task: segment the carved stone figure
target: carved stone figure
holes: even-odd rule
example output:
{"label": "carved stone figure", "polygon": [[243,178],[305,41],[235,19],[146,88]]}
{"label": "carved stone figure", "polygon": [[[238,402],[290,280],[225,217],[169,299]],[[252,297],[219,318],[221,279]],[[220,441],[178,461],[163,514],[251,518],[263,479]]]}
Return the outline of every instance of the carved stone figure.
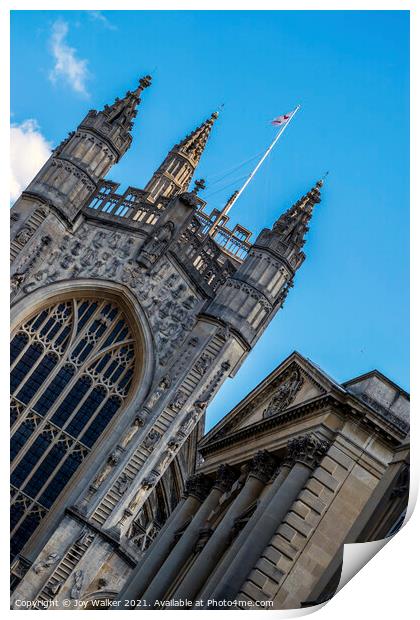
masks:
{"label": "carved stone figure", "polygon": [[158,401],[163,393],[169,388],[171,384],[171,380],[169,376],[166,376],[161,379],[155,391],[150,398],[147,403],[147,407],[152,408]]}
{"label": "carved stone figure", "polygon": [[111,471],[118,463],[120,459],[120,454],[114,450],[108,458],[106,464],[103,468],[95,478],[93,482],[93,486],[98,489],[102,484],[108,476]]}
{"label": "carved stone figure", "polygon": [[160,257],[166,249],[172,239],[174,232],[174,223],[169,221],[164,224],[154,231],[142,247],[139,255],[137,259],[139,263],[149,269]]}
{"label": "carved stone figure", "polygon": [[72,599],[76,599],[80,598],[81,589],[82,589],[84,575],[83,571],[79,569],[74,574],[74,584],[70,592],[70,598]]}
{"label": "carved stone figure", "polygon": [[127,475],[123,472],[120,477],[117,481],[115,485],[117,490],[120,495],[122,495],[126,492],[130,485],[132,481]]}
{"label": "carved stone figure", "polygon": [[200,417],[202,416],[206,408],[208,403],[205,401],[197,400],[193,405],[186,417],[180,428],[181,433],[186,436],[195,425]]}
{"label": "carved stone figure", "polygon": [[82,531],[78,538],[76,539],[75,544],[76,545],[80,547],[80,546],[84,546],[90,543],[93,537],[92,533],[89,529],[89,528],[85,527]]}
{"label": "carved stone figure", "polygon": [[194,367],[197,372],[198,372],[200,376],[204,376],[206,373],[212,362],[212,357],[205,353],[199,358]]}
{"label": "carved stone figure", "polygon": [[158,431],[152,428],[148,434],[144,441],[144,447],[149,450],[152,450],[161,437],[161,436]]}
{"label": "carved stone figure", "polygon": [[144,414],[138,414],[134,419],[126,434],[123,438],[120,444],[122,448],[126,448],[126,447],[132,440],[139,430],[139,429],[143,427],[145,423],[146,417]]}
{"label": "carved stone figure", "polygon": [[170,406],[174,411],[178,411],[182,408],[186,401],[188,397],[186,393],[181,390],[178,390],[175,395],[174,399],[171,403]]}
{"label": "carved stone figure", "polygon": [[41,573],[47,568],[53,565],[58,562],[61,556],[57,553],[54,552],[49,554],[45,560],[42,560],[35,565],[34,565],[33,569],[36,574],[40,574]]}
{"label": "carved stone figure", "polygon": [[159,474],[154,472],[153,471],[150,475],[143,479],[141,483],[141,487],[146,490],[148,490],[154,487],[157,482],[159,478]]}

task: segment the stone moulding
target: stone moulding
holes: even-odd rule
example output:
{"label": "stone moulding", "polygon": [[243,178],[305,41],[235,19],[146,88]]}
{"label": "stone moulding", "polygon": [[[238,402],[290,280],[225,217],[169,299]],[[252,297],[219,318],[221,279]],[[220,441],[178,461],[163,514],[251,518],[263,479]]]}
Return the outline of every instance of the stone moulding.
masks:
{"label": "stone moulding", "polygon": [[361,419],[361,414],[348,404],[340,402],[331,394],[319,397],[311,401],[286,410],[274,416],[262,420],[230,434],[217,439],[217,438],[202,446],[198,446],[199,452],[204,456],[217,451],[225,447],[239,442],[249,437],[255,437],[262,434],[272,428],[278,427],[291,421],[302,418],[311,413],[322,410],[323,408],[331,405],[344,414],[353,416],[358,422],[366,425],[369,429],[373,428],[388,440],[397,446],[406,433],[401,434],[401,430],[397,425],[392,429],[395,433],[393,436],[380,426],[372,419],[365,416]]}

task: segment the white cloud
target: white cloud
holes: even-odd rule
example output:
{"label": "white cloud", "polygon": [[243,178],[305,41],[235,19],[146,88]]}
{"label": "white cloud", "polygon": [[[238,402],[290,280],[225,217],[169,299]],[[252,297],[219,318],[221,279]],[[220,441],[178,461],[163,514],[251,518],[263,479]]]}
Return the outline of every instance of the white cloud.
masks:
{"label": "white cloud", "polygon": [[101,12],[103,11],[96,11],[90,10],[92,11],[88,11],[89,16],[95,21],[99,22],[106,28],[110,30],[117,30],[117,27]]}
{"label": "white cloud", "polygon": [[52,34],[50,39],[51,49],[55,62],[54,68],[49,75],[51,81],[56,82],[58,78],[61,78],[69,84],[73,90],[82,95],[87,96],[86,82],[89,76],[87,65],[89,61],[77,58],[77,50],[69,46],[66,41],[66,37],[68,33],[68,24],[60,20],[53,24]]}
{"label": "white cloud", "polygon": [[42,134],[36,121],[32,119],[28,119],[18,125],[14,124],[11,128],[11,142],[10,155],[11,171],[10,194],[11,201],[15,201],[33,178],[51,154],[52,145],[48,142]]}

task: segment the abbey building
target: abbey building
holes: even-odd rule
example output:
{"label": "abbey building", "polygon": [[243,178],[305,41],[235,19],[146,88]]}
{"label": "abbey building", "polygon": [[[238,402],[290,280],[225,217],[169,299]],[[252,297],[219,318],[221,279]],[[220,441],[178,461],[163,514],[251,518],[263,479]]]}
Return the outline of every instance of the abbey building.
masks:
{"label": "abbey building", "polygon": [[143,190],[131,186],[123,192],[105,177],[132,144],[131,131],[142,93],[152,82],[146,75],[137,88],[100,111],[92,110],[56,149],[11,209],[11,339],[11,519],[12,605],[23,598],[41,607],[71,599],[93,609],[99,601],[144,600],[150,608],[172,597],[221,608],[226,600],[254,604],[271,601],[275,608],[298,607],[329,595],[338,578],[342,543],[385,535],[400,523],[408,496],[408,394],[376,371],[340,386],[300,354],[295,353],[203,438],[205,409],[224,381],[234,375],[284,301],[305,256],[302,249],[315,205],[320,202],[322,182],[316,184],[251,243],[251,233],[240,225],[230,228],[228,218],[216,209],[208,213],[200,194],[202,179],[189,188],[217,116],[216,112],[172,148]]}

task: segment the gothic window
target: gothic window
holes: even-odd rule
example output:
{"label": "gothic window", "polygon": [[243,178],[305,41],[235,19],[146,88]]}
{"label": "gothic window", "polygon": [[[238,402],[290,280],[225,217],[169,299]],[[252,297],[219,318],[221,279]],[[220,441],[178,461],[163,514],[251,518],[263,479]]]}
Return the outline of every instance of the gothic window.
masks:
{"label": "gothic window", "polygon": [[103,432],[126,402],[135,371],[134,340],[124,314],[117,304],[111,301],[80,298],[56,303],[42,310],[23,322],[14,334],[11,345],[11,433],[12,539],[11,548],[13,557],[21,550]]}

